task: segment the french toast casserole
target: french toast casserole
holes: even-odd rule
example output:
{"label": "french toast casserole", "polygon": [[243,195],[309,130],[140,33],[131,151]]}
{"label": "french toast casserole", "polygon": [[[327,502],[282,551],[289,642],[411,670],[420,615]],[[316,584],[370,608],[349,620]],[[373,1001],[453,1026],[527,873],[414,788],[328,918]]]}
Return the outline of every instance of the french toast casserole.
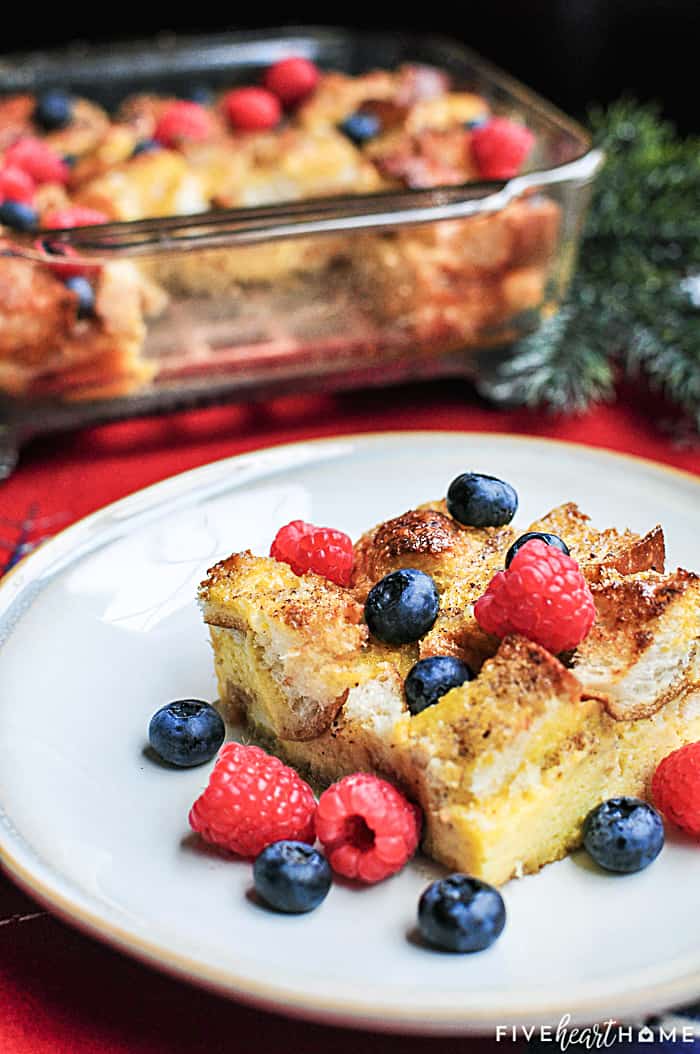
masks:
{"label": "french toast casserole", "polygon": [[[333,355],[333,342],[319,343],[314,305],[343,289],[337,315],[344,315],[353,340],[380,356],[392,347],[417,349],[423,355],[506,343],[514,335],[513,320],[542,309],[560,233],[561,205],[542,193],[523,194],[500,209],[469,218],[387,230],[300,237],[229,248],[115,259],[85,268],[66,261],[54,242],[55,259],[30,262],[8,252],[19,236],[36,235],[34,246],[51,253],[50,231],[96,224],[195,214],[341,195],[362,195],[405,188],[439,188],[516,175],[538,149],[532,134],[520,121],[502,118],[519,144],[504,168],[474,149],[474,140],[495,118],[485,97],[453,87],[446,74],[429,66],[407,65],[355,75],[324,71],[301,100],[268,119],[237,113],[229,89],[199,102],[152,94],[131,95],[112,114],[86,98],[17,94],[0,98],[0,241],[7,251],[0,255],[0,390],[22,397],[102,398],[143,389],[159,374],[157,323],[181,299],[209,300],[214,327],[223,301],[240,314],[240,342],[255,341],[260,315],[287,311],[289,302],[306,305],[306,315],[292,336],[284,329],[278,348],[307,343]],[[169,374],[193,369],[212,349],[199,333],[191,333],[192,356],[184,364],[169,359]],[[251,320],[247,305],[274,288],[276,297]],[[360,304],[363,318],[352,321]]]}
{"label": "french toast casserole", "polygon": [[[596,529],[574,503],[561,505],[530,526],[529,530],[564,539],[593,600],[595,620],[579,646],[557,655],[517,632],[498,638],[484,631],[475,618],[474,604],[506,562],[517,534],[511,526],[463,527],[440,501],[422,505],[368,531],[354,544],[352,573],[344,587],[314,573],[297,574],[286,562],[244,551],[215,564],[200,588],[200,602],[213,647],[220,702],[225,714],[302,772],[325,784],[359,770],[374,772],[394,782],[423,808],[425,852],[443,864],[497,885],[538,869],[580,845],[586,814],[604,800],[617,795],[647,796],[655,765],[674,748],[700,739],[699,578],[686,570],[666,571],[664,533],[658,525],[642,537],[627,530]],[[439,608],[433,626],[413,643],[386,644],[369,631],[365,605],[371,589],[386,576],[407,567],[430,576],[437,589]],[[405,681],[417,661],[433,656],[454,656],[466,662],[474,675],[416,714],[407,707]]]}

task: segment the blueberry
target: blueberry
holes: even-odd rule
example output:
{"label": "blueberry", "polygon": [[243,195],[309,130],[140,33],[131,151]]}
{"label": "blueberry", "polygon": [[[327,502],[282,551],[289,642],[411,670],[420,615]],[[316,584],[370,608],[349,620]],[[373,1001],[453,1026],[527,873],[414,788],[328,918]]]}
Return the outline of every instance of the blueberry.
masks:
{"label": "blueberry", "polygon": [[505,567],[508,568],[514,557],[521,547],[533,539],[539,539],[543,541],[547,544],[561,550],[564,554],[569,555],[570,551],[565,542],[558,536],[554,534],[546,532],[526,532],[515,541],[507,551],[505,559]]}
{"label": "blueberry", "polygon": [[207,105],[211,103],[213,98],[212,90],[206,84],[193,84],[184,98],[190,101],[197,103],[201,105]]}
{"label": "blueberry", "polygon": [[482,950],[493,944],[503,931],[506,919],[506,909],[502,898],[497,889],[471,876],[457,873],[434,882],[424,890],[418,905],[418,921],[420,932],[426,941],[441,949],[459,952],[473,952]]}
{"label": "blueberry", "polygon": [[409,710],[413,716],[433,705],[451,689],[473,679],[474,675],[469,666],[454,656],[433,656],[419,661],[412,667],[405,681],[404,689]]}
{"label": "blueberry", "polygon": [[160,143],[153,139],[145,139],[136,144],[132,152],[132,156],[137,156],[141,154],[151,152],[160,149]]}
{"label": "blueberry", "polygon": [[408,568],[391,572],[372,587],[365,605],[365,618],[371,633],[381,641],[391,644],[402,644],[416,641],[428,631],[434,623],[439,609],[439,597],[435,584],[430,576],[419,570]]}
{"label": "blueberry", "polygon": [[94,314],[95,302],[95,296],[93,288],[90,282],[84,276],[74,276],[66,279],[65,283],[66,287],[76,294],[78,298],[77,312],[78,318],[85,318],[90,317]]}
{"label": "blueberry", "polygon": [[664,844],[664,829],[661,817],[652,806],[640,799],[632,797],[610,798],[592,810],[586,818],[583,830],[584,846],[592,858],[604,869],[617,872],[630,873],[644,869],[656,859]]}
{"label": "blueberry", "polygon": [[381,130],[381,120],[374,114],[357,111],[345,119],[339,126],[340,130],[356,145],[360,145],[378,135]]}
{"label": "blueberry", "polygon": [[477,473],[463,473],[451,482],[447,495],[447,506],[451,515],[461,524],[479,528],[505,525],[511,521],[518,507],[518,498],[515,489],[509,484],[494,477]]}
{"label": "blueberry", "polygon": [[73,106],[71,98],[67,93],[59,89],[47,91],[40,95],[37,101],[34,113],[34,118],[45,130],[49,131],[63,128],[71,122]]}
{"label": "blueberry", "polygon": [[470,131],[483,126],[488,123],[490,117],[486,114],[482,114],[464,122],[464,127]]}
{"label": "blueberry", "polygon": [[35,209],[24,203],[9,200],[5,200],[0,205],[0,224],[18,231],[29,232],[36,228],[38,220],[38,215]]}
{"label": "blueberry", "polygon": [[219,713],[208,702],[192,699],[173,701],[164,706],[153,715],[149,725],[148,736],[151,747],[164,760],[179,767],[190,767],[209,761],[218,751],[225,737],[225,725]]}
{"label": "blueberry", "polygon": [[255,889],[259,896],[271,907],[286,913],[303,913],[316,908],[325,898],[331,886],[331,869],[325,857],[311,846],[297,841],[284,840],[273,843],[265,848],[255,860],[253,869]]}

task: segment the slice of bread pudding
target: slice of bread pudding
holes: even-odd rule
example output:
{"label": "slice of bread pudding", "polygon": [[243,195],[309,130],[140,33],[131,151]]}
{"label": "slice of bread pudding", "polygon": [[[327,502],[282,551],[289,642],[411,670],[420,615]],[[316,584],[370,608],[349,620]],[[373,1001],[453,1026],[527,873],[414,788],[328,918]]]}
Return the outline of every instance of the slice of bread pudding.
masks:
{"label": "slice of bread pudding", "polygon": [[[658,526],[642,537],[628,531],[596,530],[574,504],[561,505],[528,529],[561,535],[591,586],[597,614],[593,629],[574,652],[558,657],[518,635],[499,640],[482,631],[473,616],[473,605],[498,570],[516,536],[511,527],[465,528],[449,515],[443,501],[424,505],[376,527],[356,542],[353,581],[347,589],[311,573],[299,576],[285,564],[244,551],[216,565],[200,588],[200,599],[213,644],[221,704],[227,713],[291,764],[324,783],[358,770],[371,770],[392,779],[420,804],[425,815],[424,850],[447,866],[498,884],[557,860],[580,843],[583,820],[592,807],[619,794],[645,796],[656,764],[675,747],[700,739],[700,578],[684,570],[664,574],[664,537]],[[410,567],[430,573],[440,593],[440,610],[433,628],[417,643],[391,646],[372,638],[364,621],[364,602],[371,587],[390,571]],[[402,684],[417,659],[446,654],[460,657],[478,674],[413,717],[407,708]]]}

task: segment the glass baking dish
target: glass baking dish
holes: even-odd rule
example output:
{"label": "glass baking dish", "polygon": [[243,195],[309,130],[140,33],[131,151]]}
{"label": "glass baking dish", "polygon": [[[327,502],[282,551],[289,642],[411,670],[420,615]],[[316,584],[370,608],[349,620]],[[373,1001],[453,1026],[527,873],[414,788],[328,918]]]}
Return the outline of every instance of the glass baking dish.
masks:
{"label": "glass baking dish", "polygon": [[56,254],[70,252],[74,262],[110,274],[135,268],[151,290],[137,339],[131,331],[129,366],[110,373],[114,357],[103,333],[100,357],[66,369],[49,367],[29,387],[5,382],[0,355],[0,476],[11,472],[19,443],[38,433],[224,399],[255,399],[292,391],[346,388],[449,375],[473,378],[558,306],[571,275],[592,181],[603,159],[583,129],[542,99],[464,47],[448,40],[333,29],[302,28],[187,39],[174,38],[113,48],[77,47],[63,52],[0,58],[0,94],[34,93],[58,86],[112,110],[128,95],[152,92],[186,95],[203,83],[211,90],[255,81],[260,71],[289,54],[307,57],[323,69],[359,74],[375,69],[394,70],[407,63],[439,68],[450,76],[454,89],[483,96],[494,113],[524,121],[537,138],[525,172],[509,180],[335,195],[56,231],[39,238],[14,233],[3,241],[3,254],[29,268],[56,267]]}

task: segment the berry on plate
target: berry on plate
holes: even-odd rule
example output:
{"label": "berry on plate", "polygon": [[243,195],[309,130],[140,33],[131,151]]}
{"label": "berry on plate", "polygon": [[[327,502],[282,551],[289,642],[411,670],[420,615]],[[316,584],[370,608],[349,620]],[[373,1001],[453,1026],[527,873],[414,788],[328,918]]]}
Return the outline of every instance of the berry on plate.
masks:
{"label": "berry on plate", "polygon": [[272,908],[287,913],[303,913],[314,909],[326,898],[332,882],[331,868],[323,855],[309,845],[298,841],[282,840],[270,844],[256,858],[253,869],[255,889],[259,896]]}
{"label": "berry on plate", "polygon": [[225,111],[233,128],[243,131],[259,131],[273,128],[280,122],[282,114],[280,102],[277,96],[265,88],[249,87],[242,87],[228,92],[224,97],[223,103]]}
{"label": "berry on plate", "polygon": [[29,232],[36,228],[38,220],[38,214],[32,206],[19,201],[7,200],[0,203],[0,224],[21,232]]}
{"label": "berry on plate", "polygon": [[318,527],[300,520],[295,520],[280,528],[273,541],[270,550],[270,556],[277,560],[288,564],[296,574],[301,575],[310,571],[343,586],[350,584],[354,555],[352,542],[348,535],[338,530]]}
{"label": "berry on plate", "polygon": [[365,603],[365,618],[371,633],[381,641],[391,644],[404,644],[418,640],[434,625],[439,609],[439,595],[433,579],[427,574],[417,569],[406,568],[391,572],[372,587]]}
{"label": "berry on plate", "polygon": [[34,119],[41,127],[47,131],[57,130],[65,127],[71,122],[73,115],[73,107],[72,100],[69,94],[59,89],[47,90],[40,95],[37,101],[34,113]]}
{"label": "berry on plate", "polygon": [[471,134],[471,148],[481,176],[485,179],[503,180],[511,178],[517,174],[534,145],[535,135],[525,126],[503,117],[493,117],[489,121],[473,130]]}
{"label": "berry on plate", "polygon": [[221,749],[207,787],[193,805],[189,815],[190,825],[204,840],[244,857],[255,857],[270,844],[282,840],[292,840],[313,844],[316,802],[311,788],[295,771],[258,747],[229,742]]}
{"label": "berry on plate", "polygon": [[82,275],[73,275],[66,278],[65,284],[77,297],[77,315],[79,319],[91,317],[94,313],[95,307],[95,293],[92,285],[88,279]]}
{"label": "berry on plate", "polygon": [[423,938],[429,943],[440,949],[457,952],[474,952],[486,949],[493,944],[503,931],[506,920],[506,909],[501,895],[496,888],[468,875],[456,873],[434,882],[424,890],[419,901],[418,912],[418,925]]}
{"label": "berry on plate", "polygon": [[332,869],[345,877],[367,883],[378,882],[399,871],[413,855],[418,845],[422,821],[420,810],[389,782],[368,773],[355,773],[331,785],[320,797],[316,814],[316,833],[323,846]]}
{"label": "berry on plate", "polygon": [[314,63],[304,57],[290,57],[279,61],[270,67],[263,77],[264,87],[278,97],[284,106],[289,107],[293,106],[309,96],[317,86],[320,76],[319,70]]}
{"label": "berry on plate", "polygon": [[506,482],[491,476],[468,472],[456,477],[449,486],[446,498],[447,508],[453,518],[463,525],[480,528],[503,526],[511,521],[518,507],[518,497],[514,488]]}
{"label": "berry on plate", "polygon": [[474,615],[482,629],[498,637],[504,637],[511,633],[521,634],[555,654],[574,648],[588,635],[595,617],[595,608],[591,591],[576,562],[558,549],[537,538],[523,545],[513,558],[508,570],[497,572],[489,584],[486,591],[474,604]]}
{"label": "berry on plate", "polygon": [[512,560],[516,554],[526,543],[535,539],[539,539],[548,545],[553,546],[558,549],[566,555],[570,555],[570,550],[564,541],[557,535],[547,532],[527,532],[521,536],[511,545],[506,554],[505,561],[506,570],[510,565]]}
{"label": "berry on plate", "polygon": [[0,201],[9,200],[26,204],[32,204],[36,188],[35,182],[29,174],[17,166],[8,166],[0,169]]}
{"label": "berry on plate", "polygon": [[652,806],[638,798],[630,797],[617,797],[603,802],[589,813],[584,823],[583,834],[584,846],[591,857],[604,869],[615,872],[630,873],[642,870],[654,861],[664,845],[664,828],[660,815]]}
{"label": "berry on plate", "polygon": [[160,144],[166,147],[174,147],[183,141],[200,142],[206,140],[212,132],[212,119],[208,111],[198,103],[185,100],[175,100],[164,108],[157,121],[154,133],[155,140]]}
{"label": "berry on plate", "polygon": [[677,749],[664,758],[657,767],[652,780],[652,795],[654,803],[667,819],[684,831],[696,837],[700,837],[700,742],[688,744]]}
{"label": "berry on plate", "polygon": [[357,111],[346,118],[339,126],[340,130],[357,146],[377,136],[381,130],[381,122],[378,115],[368,112]]}
{"label": "berry on plate", "polygon": [[7,167],[17,167],[28,173],[36,183],[67,183],[70,175],[70,168],[58,154],[46,143],[39,138],[27,136],[19,139],[9,147],[5,152],[4,162]]}
{"label": "berry on plate", "polygon": [[224,721],[214,707],[203,701],[192,699],[185,699],[171,702],[159,709],[153,716],[149,724],[148,737],[151,746],[163,760],[180,767],[191,767],[208,761],[216,755],[225,737]]}
{"label": "berry on plate", "polygon": [[419,660],[411,669],[405,681],[404,688],[408,708],[411,714],[415,715],[438,702],[440,698],[453,688],[473,679],[474,673],[467,664],[454,656],[440,655]]}

